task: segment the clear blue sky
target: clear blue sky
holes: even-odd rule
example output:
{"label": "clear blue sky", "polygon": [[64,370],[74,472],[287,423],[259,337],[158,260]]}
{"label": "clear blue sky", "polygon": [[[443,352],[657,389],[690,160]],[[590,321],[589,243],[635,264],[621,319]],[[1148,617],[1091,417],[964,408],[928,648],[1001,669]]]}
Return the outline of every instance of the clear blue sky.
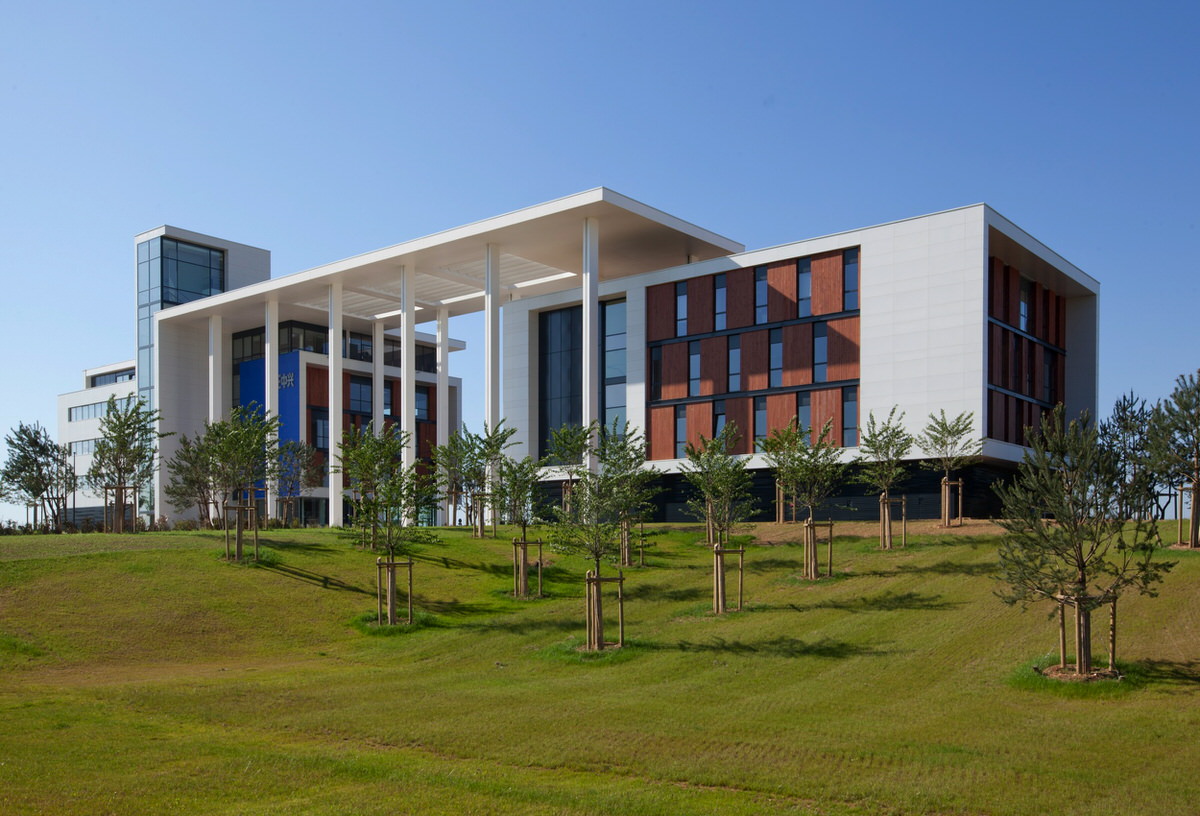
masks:
{"label": "clear blue sky", "polygon": [[[81,369],[134,356],[133,234],[167,223],[270,249],[276,276],[603,184],[755,248],[984,201],[1101,281],[1101,410],[1129,388],[1152,400],[1166,395],[1176,376],[1199,366],[1197,222],[1200,12],[1195,4],[1016,3],[552,2],[21,3],[3,2],[4,45],[0,52],[0,330],[4,346],[0,431],[34,420],[56,431],[55,394],[80,387]],[[469,342],[479,337],[478,323],[461,319],[451,331]],[[468,393],[466,420],[477,428],[480,411]],[[466,354],[455,356],[456,374],[471,375]],[[0,506],[0,516],[24,517],[19,509]]]}

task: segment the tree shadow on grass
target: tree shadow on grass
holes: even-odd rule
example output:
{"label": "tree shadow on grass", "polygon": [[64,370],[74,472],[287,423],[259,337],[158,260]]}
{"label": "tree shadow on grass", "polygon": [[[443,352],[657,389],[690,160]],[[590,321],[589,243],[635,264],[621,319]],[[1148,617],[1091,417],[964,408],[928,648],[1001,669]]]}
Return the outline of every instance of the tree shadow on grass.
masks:
{"label": "tree shadow on grass", "polygon": [[[260,545],[282,552],[313,553],[331,553],[341,550],[325,543],[281,540],[260,535]],[[252,539],[251,535],[246,535],[244,540],[252,545]],[[233,538],[231,533],[231,543]]]}
{"label": "tree shadow on grass", "polygon": [[432,600],[414,592],[414,605],[430,612],[447,617],[468,617],[488,614],[493,615],[509,611],[490,602],[474,602],[460,601],[456,599],[446,600]]}
{"label": "tree shadow on grass", "polygon": [[564,632],[584,629],[586,625],[581,614],[578,619],[570,618],[551,618],[531,620],[526,619],[520,620],[495,619],[467,624],[463,628],[491,632],[505,632],[520,635],[537,632]]}
{"label": "tree shadow on grass", "polygon": [[276,563],[270,563],[261,560],[256,566],[260,569],[272,572],[326,589],[354,592],[366,595],[375,595],[373,591],[356,585],[350,584],[335,578],[308,570]]}
{"label": "tree shadow on grass", "polygon": [[[751,573],[758,574],[770,571],[790,569],[794,570],[803,568],[803,561],[799,558],[787,558],[777,557],[747,559],[746,570]],[[727,572],[731,565],[727,556]]]}
{"label": "tree shadow on grass", "polygon": [[1162,684],[1167,686],[1196,688],[1200,686],[1200,660],[1175,661],[1146,659],[1137,661],[1129,666],[1127,673],[1146,683]]}
{"label": "tree shadow on grass", "polygon": [[702,642],[678,641],[674,648],[684,652],[706,652],[753,656],[785,657],[790,658],[813,657],[832,659],[842,659],[859,656],[878,656],[886,653],[873,647],[825,638],[810,642],[788,636],[778,636],[768,639],[745,641],[738,639],[729,640],[719,637],[711,637]]}
{"label": "tree shadow on grass", "polygon": [[966,564],[945,560],[936,563],[927,565],[919,565],[901,564],[890,570],[878,570],[855,572],[854,575],[874,577],[889,577],[899,575],[960,575],[974,577],[998,577],[999,573],[998,565],[994,563],[980,563]]}
{"label": "tree shadow on grass", "polygon": [[663,584],[651,584],[641,583],[625,591],[624,595],[627,600],[654,600],[677,601],[692,601],[707,597],[711,590],[704,588],[673,588]]}
{"label": "tree shadow on grass", "polygon": [[943,600],[941,595],[932,595],[915,592],[898,593],[887,592],[873,596],[865,596],[844,600],[827,600],[805,605],[788,604],[794,611],[803,612],[819,609],[830,609],[855,613],[860,612],[910,610],[925,610],[938,611],[949,610],[962,606],[961,602],[954,602]]}

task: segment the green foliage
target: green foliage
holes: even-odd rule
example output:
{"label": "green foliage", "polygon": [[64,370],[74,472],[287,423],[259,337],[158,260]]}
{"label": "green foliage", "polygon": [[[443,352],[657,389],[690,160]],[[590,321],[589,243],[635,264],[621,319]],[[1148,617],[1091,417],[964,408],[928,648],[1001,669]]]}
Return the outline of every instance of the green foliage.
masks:
{"label": "green foliage", "polygon": [[1188,541],[1191,547],[1200,546],[1200,379],[1195,373],[1177,377],[1176,385],[1169,397],[1155,405],[1150,418],[1149,457],[1154,469],[1167,484],[1190,484],[1191,508]]}
{"label": "green foliage", "polygon": [[123,532],[125,511],[130,492],[135,496],[151,479],[155,470],[157,443],[162,436],[157,429],[159,414],[157,410],[151,410],[143,399],[119,401],[110,395],[104,416],[100,419],[100,436],[95,445],[91,464],[86,479],[90,489],[98,495],[111,488],[115,503],[115,524],[117,532]]}
{"label": "green foliage", "polygon": [[897,413],[897,407],[893,406],[884,422],[877,422],[873,412],[869,414],[867,424],[861,435],[859,447],[860,455],[857,461],[860,466],[858,481],[869,486],[886,498],[894,487],[906,477],[906,469],[902,462],[913,446],[914,438],[903,425],[904,412]]}
{"label": "green foliage", "polygon": [[164,490],[168,500],[177,512],[186,512],[194,507],[202,525],[211,526],[212,520],[211,509],[216,500],[215,467],[214,455],[208,434],[202,433],[190,438],[184,435],[179,438],[177,448],[171,459],[166,462],[168,477]]}
{"label": "green foliage", "polygon": [[386,425],[381,432],[376,433],[371,426],[346,429],[341,445],[336,472],[344,473],[349,481],[355,524],[360,532],[361,543],[373,550],[381,546],[391,555],[409,554],[434,541],[434,535],[430,529],[416,525],[421,509],[431,505],[436,495],[434,478],[422,472],[421,466],[415,463],[406,467],[403,463],[405,449],[411,444],[410,435],[394,425]]}
{"label": "green foliage", "polygon": [[77,481],[69,447],[56,445],[45,428],[37,423],[30,425],[20,423],[4,437],[7,450],[5,463],[0,470],[0,496],[10,501],[33,506],[33,526],[39,527],[38,510],[42,510],[47,521],[60,531],[65,518],[67,498],[74,491]]}
{"label": "green foliage", "polygon": [[730,420],[713,439],[705,439],[702,435],[699,446],[688,443],[686,450],[687,461],[682,466],[683,473],[697,493],[689,500],[689,511],[697,518],[705,521],[710,531],[710,540],[715,545],[727,548],[732,528],[749,517],[754,505],[750,490],[752,479],[746,467],[745,458],[731,453],[741,436],[735,423]]}
{"label": "green foliage", "polygon": [[277,495],[283,502],[284,510],[282,522],[285,526],[297,500],[309,490],[322,484],[324,473],[317,450],[307,443],[296,440],[287,440],[280,443],[278,449],[278,466],[276,476]]}
{"label": "green foliage", "polygon": [[794,422],[785,427],[771,432],[762,444],[762,452],[776,472],[776,477],[786,494],[791,496],[793,501],[807,509],[809,518],[813,518],[815,509],[825,503],[839,488],[844,477],[845,466],[841,459],[841,448],[833,439],[832,421],[827,419],[816,440],[810,441],[810,429],[800,429]]}
{"label": "green foliage", "polygon": [[943,409],[937,415],[930,413],[928,424],[915,439],[915,443],[932,461],[922,462],[922,466],[929,469],[942,471],[945,478],[949,479],[954,472],[977,461],[982,451],[982,438],[971,438],[974,430],[974,411],[965,411],[950,420]]}
{"label": "green foliage", "polygon": [[1165,508],[1159,505],[1160,494],[1169,492],[1170,483],[1156,467],[1151,448],[1152,442],[1151,424],[1153,413],[1144,400],[1131,393],[1118,398],[1109,417],[1099,425],[1098,443],[1113,456],[1119,479],[1125,486],[1118,499],[1117,517],[1121,519],[1163,517]]}
{"label": "green foliage", "polygon": [[540,475],[542,462],[529,456],[517,459],[505,456],[500,459],[497,480],[493,490],[501,518],[505,523],[514,524],[520,527],[522,540],[526,537],[528,527],[541,517],[540,496]]}

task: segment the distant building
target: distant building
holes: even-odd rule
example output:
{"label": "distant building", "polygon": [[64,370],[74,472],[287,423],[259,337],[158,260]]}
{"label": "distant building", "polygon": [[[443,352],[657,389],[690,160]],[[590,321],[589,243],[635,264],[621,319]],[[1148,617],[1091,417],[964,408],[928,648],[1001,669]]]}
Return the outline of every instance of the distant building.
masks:
{"label": "distant building", "polygon": [[[973,411],[985,458],[966,478],[978,488],[1011,469],[1023,454],[1023,427],[1038,425],[1042,412],[1061,402],[1070,413],[1096,410],[1098,283],[986,205],[980,204],[754,251],[607,189],[599,188],[272,280],[267,252],[166,227],[139,236],[138,361],[88,370],[85,390],[60,397],[60,437],[85,451],[98,419],[83,417],[110,394],[140,393],[162,412],[164,432],[192,434],[235,404],[259,403],[282,419],[284,437],[304,439],[324,450],[350,425],[390,417],[413,434],[421,457],[460,425],[461,383],[448,375],[448,353],[464,346],[448,337],[449,317],[483,311],[485,383],[476,384],[487,424],[516,428],[514,455],[542,455],[551,430],[565,423],[628,421],[646,434],[649,460],[666,472],[659,517],[678,518],[683,498],[678,476],[683,448],[735,421],[764,498],[771,486],[754,442],[795,419],[818,430],[828,419],[851,457],[866,417],[898,407],[915,433],[931,413]],[[345,519],[341,492],[321,489],[305,505],[307,520]],[[936,476],[914,478],[910,513],[936,516]],[[970,491],[969,515],[991,512],[990,491]],[[860,491],[848,491],[842,505],[872,509]],[[159,477],[153,512],[170,516]],[[133,367],[149,376],[110,382]],[[434,334],[415,333],[417,323],[435,322]],[[174,452],[174,436],[163,439],[161,456]]]}

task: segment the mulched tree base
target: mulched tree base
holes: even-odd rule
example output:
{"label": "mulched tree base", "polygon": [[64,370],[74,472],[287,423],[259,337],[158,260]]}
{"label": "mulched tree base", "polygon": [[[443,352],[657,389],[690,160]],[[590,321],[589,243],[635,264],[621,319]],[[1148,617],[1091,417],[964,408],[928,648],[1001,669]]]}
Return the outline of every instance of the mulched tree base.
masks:
{"label": "mulched tree base", "polygon": [[1082,675],[1076,673],[1074,664],[1058,665],[1047,666],[1049,667],[1034,667],[1034,671],[1041,675],[1054,680],[1065,682],[1088,682],[1100,680],[1121,680],[1123,676],[1118,670],[1108,668],[1094,669],[1090,674]]}

